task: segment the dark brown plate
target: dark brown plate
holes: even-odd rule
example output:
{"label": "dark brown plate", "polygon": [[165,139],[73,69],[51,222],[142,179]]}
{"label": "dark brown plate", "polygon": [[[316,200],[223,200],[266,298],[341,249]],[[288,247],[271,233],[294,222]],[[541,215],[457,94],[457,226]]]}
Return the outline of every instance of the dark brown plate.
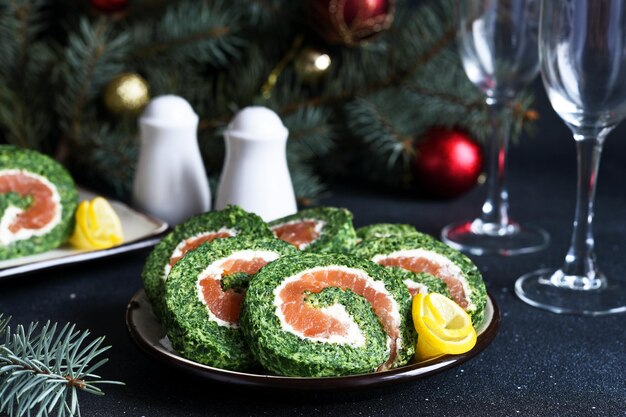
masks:
{"label": "dark brown plate", "polygon": [[418,363],[412,363],[402,367],[382,372],[350,376],[314,378],[287,377],[260,373],[250,373],[233,371],[211,367],[181,357],[170,347],[163,329],[154,313],[143,289],[133,296],[128,305],[126,313],[126,321],[131,337],[142,349],[160,361],[207,379],[252,387],[259,387],[298,390],[326,390],[351,389],[381,386],[423,378],[461,364],[479,353],[487,347],[495,337],[499,327],[500,315],[499,310],[493,298],[489,294],[486,310],[486,320],[479,332],[477,343],[473,349],[462,355],[446,355]]}

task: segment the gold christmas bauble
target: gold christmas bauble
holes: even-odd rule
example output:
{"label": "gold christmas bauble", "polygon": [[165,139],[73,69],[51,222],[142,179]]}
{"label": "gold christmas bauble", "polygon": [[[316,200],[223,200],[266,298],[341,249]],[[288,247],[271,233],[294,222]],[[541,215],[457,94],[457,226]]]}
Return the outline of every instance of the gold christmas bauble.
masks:
{"label": "gold christmas bauble", "polygon": [[145,79],[135,73],[122,73],[114,78],[106,85],[104,93],[104,102],[107,109],[114,113],[121,114],[135,114],[140,112],[150,99],[148,85]]}
{"label": "gold christmas bauble", "polygon": [[327,54],[314,48],[306,47],[299,52],[294,61],[294,68],[301,80],[307,83],[317,82],[328,72],[332,63],[330,56]]}

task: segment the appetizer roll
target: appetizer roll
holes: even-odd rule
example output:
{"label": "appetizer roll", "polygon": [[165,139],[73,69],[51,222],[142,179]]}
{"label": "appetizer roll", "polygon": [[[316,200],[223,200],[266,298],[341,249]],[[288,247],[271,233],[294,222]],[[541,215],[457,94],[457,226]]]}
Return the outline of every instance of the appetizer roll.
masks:
{"label": "appetizer roll", "polygon": [[291,244],[301,250],[320,253],[337,252],[346,252],[356,245],[356,234],[352,222],[352,213],[345,209],[330,207],[318,207],[303,210],[295,214],[270,222],[270,228],[276,237]]}
{"label": "appetizer roll", "polygon": [[410,318],[411,298],[404,284],[382,267],[366,260],[343,254],[302,254],[279,259],[264,267],[251,282],[244,303],[241,320],[242,329],[253,353],[264,367],[281,375],[311,377],[358,374],[387,369],[406,364],[413,355],[416,337]]}
{"label": "appetizer roll", "polygon": [[58,163],[49,157],[37,152],[6,145],[0,145],[0,239],[0,260],[8,259],[43,252],[58,247],[67,240],[73,229],[73,220],[78,198],[76,187],[69,173]]}
{"label": "appetizer roll", "polygon": [[483,321],[487,295],[484,282],[478,269],[471,260],[461,253],[438,241],[428,236],[415,236],[417,237],[392,238],[364,241],[354,250],[355,254],[379,264],[390,268],[393,274],[403,281],[413,295],[417,293],[437,292],[452,298],[456,303],[468,312],[475,327],[479,326]]}
{"label": "appetizer roll", "polygon": [[151,302],[155,314],[160,318],[162,317],[163,294],[166,280],[169,273],[173,266],[189,252],[205,242],[220,238],[227,238],[240,235],[255,237],[274,237],[261,218],[254,214],[246,212],[237,206],[230,206],[223,210],[205,213],[191,218],[184,223],[178,226],[160,242],[156,246],[149,256],[142,272],[142,277],[145,290]]}
{"label": "appetizer roll", "polygon": [[165,321],[168,336],[174,348],[183,356],[189,359],[223,369],[242,370],[251,367],[255,362],[242,336],[239,324],[239,313],[250,279],[266,264],[286,255],[294,254],[298,251],[290,245],[274,238],[253,240],[243,235],[232,239],[221,239],[203,244],[176,263],[172,269],[165,284]]}
{"label": "appetizer roll", "polygon": [[424,234],[417,231],[413,226],[406,224],[399,224],[381,223],[379,224],[374,224],[362,227],[356,230],[358,240],[360,241],[392,237],[398,237],[419,236]]}

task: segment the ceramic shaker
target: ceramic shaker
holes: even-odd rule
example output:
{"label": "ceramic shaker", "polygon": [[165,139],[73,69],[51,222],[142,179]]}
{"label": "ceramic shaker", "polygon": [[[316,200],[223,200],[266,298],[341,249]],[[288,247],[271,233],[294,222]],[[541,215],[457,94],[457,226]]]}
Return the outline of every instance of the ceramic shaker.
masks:
{"label": "ceramic shaker", "polygon": [[245,108],[237,113],[224,133],[226,145],[226,157],[217,194],[216,209],[223,209],[229,204],[235,204],[262,217],[267,222],[296,212],[297,208],[295,196],[286,160],[286,146],[288,131],[276,113],[266,107],[254,106]]}
{"label": "ceramic shaker", "polygon": [[141,140],[139,159],[133,185],[133,202],[137,208],[162,219],[173,225],[179,224],[191,216],[210,210],[210,190],[197,140],[198,117],[185,99],[172,95],[165,95],[154,98],[147,106],[138,120]]}

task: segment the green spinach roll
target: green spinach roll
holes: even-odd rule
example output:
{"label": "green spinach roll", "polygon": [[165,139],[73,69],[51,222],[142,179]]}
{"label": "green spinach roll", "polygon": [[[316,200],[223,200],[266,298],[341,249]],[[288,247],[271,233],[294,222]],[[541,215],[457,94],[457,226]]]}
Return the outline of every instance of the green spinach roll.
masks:
{"label": "green spinach roll", "polygon": [[369,261],[344,254],[306,254],[283,257],[264,267],[251,282],[243,305],[241,326],[252,351],[260,363],[266,368],[281,375],[307,377],[337,376],[381,371],[406,364],[413,356],[416,338],[410,315],[411,297],[403,283],[384,268]]}
{"label": "green spinach roll", "polygon": [[70,175],[61,165],[51,158],[40,153],[7,145],[0,145],[0,260],[35,254],[53,249],[61,245],[69,238],[74,226],[74,213],[77,205],[78,195],[75,185]]}
{"label": "green spinach roll", "polygon": [[418,236],[423,235],[422,233],[417,231],[413,226],[406,224],[399,224],[381,223],[379,224],[374,224],[362,227],[356,230],[358,240],[360,241],[392,237],[397,237]]}
{"label": "green spinach roll", "polygon": [[155,314],[160,318],[162,317],[163,293],[168,275],[173,266],[189,252],[205,242],[220,238],[227,238],[242,235],[254,237],[274,237],[266,224],[259,216],[247,212],[236,206],[229,206],[224,210],[210,212],[193,217],[178,226],[160,242],[156,246],[148,257],[142,273],[142,277],[145,290],[151,302]]}
{"label": "green spinach roll", "polygon": [[165,324],[168,336],[175,350],[188,359],[223,369],[240,370],[247,369],[256,363],[245,342],[239,326],[239,312],[250,280],[258,270],[267,264],[285,255],[292,255],[298,251],[290,245],[274,238],[264,239],[250,239],[244,235],[229,239],[219,239],[199,246],[174,265],[165,284]]}
{"label": "green spinach roll", "polygon": [[452,299],[470,315],[474,326],[478,327],[483,321],[487,295],[485,285],[481,275],[475,264],[463,254],[436,240],[431,237],[425,235],[400,238],[392,238],[364,241],[354,249],[354,254],[389,268],[391,272],[404,282],[412,294],[434,292],[445,295]]}

